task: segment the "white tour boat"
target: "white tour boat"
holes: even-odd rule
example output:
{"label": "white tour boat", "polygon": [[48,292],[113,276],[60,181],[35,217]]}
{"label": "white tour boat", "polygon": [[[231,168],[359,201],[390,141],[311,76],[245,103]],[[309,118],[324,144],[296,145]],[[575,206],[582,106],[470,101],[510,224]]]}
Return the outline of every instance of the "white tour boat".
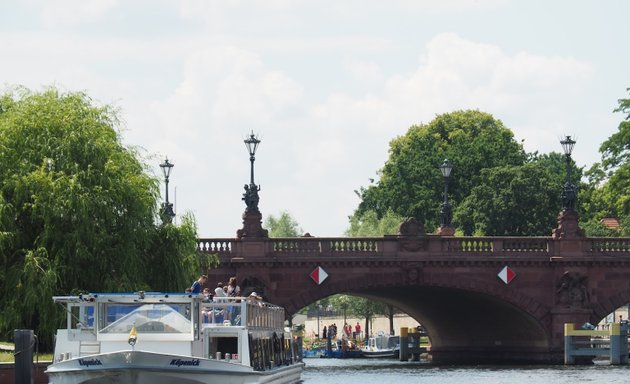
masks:
{"label": "white tour boat", "polygon": [[299,383],[304,364],[297,355],[291,333],[284,326],[285,315],[283,308],[255,299],[227,297],[208,301],[201,295],[139,292],[132,294],[87,294],[76,296],[53,297],[54,301],[67,306],[67,328],[58,330],[56,338],[54,361],[47,369],[50,384],[98,384],[113,383],[140,384],[279,383]]}

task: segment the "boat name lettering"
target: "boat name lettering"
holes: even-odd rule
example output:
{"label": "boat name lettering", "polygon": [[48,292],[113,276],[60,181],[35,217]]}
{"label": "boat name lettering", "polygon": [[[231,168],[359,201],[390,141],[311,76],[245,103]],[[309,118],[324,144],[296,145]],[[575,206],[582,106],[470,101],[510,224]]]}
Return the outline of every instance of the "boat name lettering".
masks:
{"label": "boat name lettering", "polygon": [[98,365],[102,365],[102,363],[99,359],[93,358],[91,359],[79,359],[79,365],[84,366],[89,366],[87,367],[94,365],[94,366]]}
{"label": "boat name lettering", "polygon": [[199,366],[201,360],[197,359],[187,360],[176,359],[172,359],[170,363],[170,365],[176,365],[177,367],[186,366]]}

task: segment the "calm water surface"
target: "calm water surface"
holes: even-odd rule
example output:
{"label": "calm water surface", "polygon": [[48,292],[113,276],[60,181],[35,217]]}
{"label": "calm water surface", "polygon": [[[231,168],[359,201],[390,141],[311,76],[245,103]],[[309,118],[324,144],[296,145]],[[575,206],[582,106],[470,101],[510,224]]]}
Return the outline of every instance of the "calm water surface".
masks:
{"label": "calm water surface", "polygon": [[335,359],[309,358],[305,359],[306,367],[302,377],[305,384],[434,384],[453,384],[457,383],[484,384],[506,383],[515,384],[576,384],[587,383],[610,384],[630,384],[630,366],[613,366],[598,364],[591,366],[480,366],[435,366],[421,362],[399,362],[395,360],[371,359]]}

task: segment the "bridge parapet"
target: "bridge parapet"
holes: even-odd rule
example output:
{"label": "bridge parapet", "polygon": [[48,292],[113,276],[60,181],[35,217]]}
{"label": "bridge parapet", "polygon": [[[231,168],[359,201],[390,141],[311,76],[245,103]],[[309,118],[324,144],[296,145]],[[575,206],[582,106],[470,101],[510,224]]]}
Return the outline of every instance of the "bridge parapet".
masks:
{"label": "bridge parapet", "polygon": [[605,238],[588,238],[590,244],[589,248],[590,252],[607,252],[620,253],[624,252],[626,253],[630,253],[630,238],[615,238],[607,237]]}
{"label": "bridge parapet", "polygon": [[235,248],[234,244],[237,239],[227,238],[200,238],[197,242],[197,251],[204,253],[210,253],[222,255],[223,254],[231,254]]}
{"label": "bridge parapet", "polygon": [[207,238],[198,238],[198,251],[202,253],[212,253],[224,258],[263,258],[267,257],[286,258],[297,257],[349,258],[358,257],[373,259],[405,256],[436,257],[483,256],[484,258],[525,257],[529,256],[536,259],[561,257],[565,258],[622,257],[630,257],[630,238],[583,238],[567,240],[560,240],[549,237],[446,237],[435,235],[427,235],[418,237],[393,236],[375,237],[313,237],[249,239]]}
{"label": "bridge parapet", "polygon": [[314,252],[323,253],[350,252],[359,252],[376,254],[381,253],[384,247],[384,238],[319,238],[307,237],[305,238],[278,238],[270,239],[272,246],[273,252],[280,253],[310,253]]}
{"label": "bridge parapet", "polygon": [[443,245],[442,249],[450,253],[476,253],[493,253],[498,254],[516,252],[549,253],[551,237],[532,237],[528,238],[518,237],[448,237],[446,238],[440,238]]}

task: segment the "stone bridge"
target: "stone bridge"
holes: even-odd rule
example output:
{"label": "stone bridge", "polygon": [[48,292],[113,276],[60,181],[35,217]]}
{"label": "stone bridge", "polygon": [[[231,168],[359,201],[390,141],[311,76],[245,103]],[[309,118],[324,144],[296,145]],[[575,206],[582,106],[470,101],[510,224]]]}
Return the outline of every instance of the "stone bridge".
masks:
{"label": "stone bridge", "polygon": [[[220,266],[208,270],[210,287],[235,275],[245,295],[254,290],[268,301],[284,306],[289,314],[330,295],[344,293],[389,303],[405,312],[425,326],[430,336],[432,359],[443,362],[529,362],[554,363],[563,361],[563,323],[597,323],[616,308],[630,302],[630,238],[589,238],[582,235],[577,224],[577,216],[561,213],[558,227],[550,237],[458,237],[424,233],[423,227],[411,220],[403,224],[399,235],[367,238],[268,238],[260,228],[260,216],[248,219],[245,213],[243,229],[232,239],[198,239],[199,252],[217,254]],[[319,266],[329,276],[318,284],[310,275]]]}

